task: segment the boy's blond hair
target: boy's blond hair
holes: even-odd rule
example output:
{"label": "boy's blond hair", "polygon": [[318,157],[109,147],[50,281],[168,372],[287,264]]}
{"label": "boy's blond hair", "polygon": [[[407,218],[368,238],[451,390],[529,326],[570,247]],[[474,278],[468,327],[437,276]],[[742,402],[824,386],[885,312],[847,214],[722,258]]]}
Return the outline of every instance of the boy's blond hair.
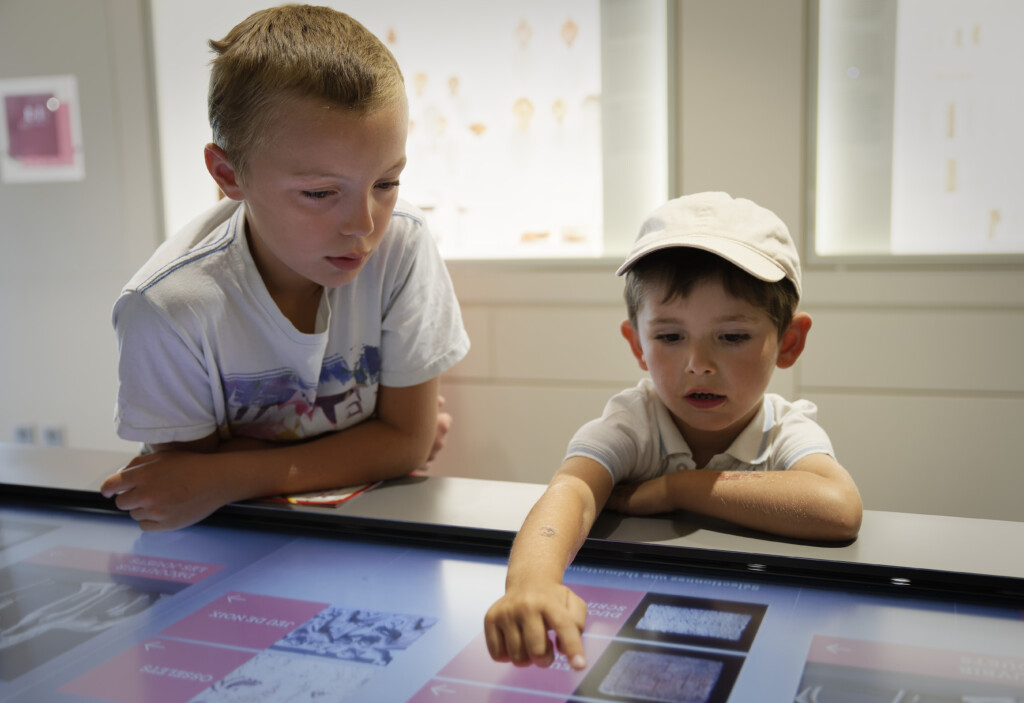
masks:
{"label": "boy's blond hair", "polygon": [[329,8],[304,5],[285,5],[256,12],[237,25],[220,41],[210,40],[209,45],[217,55],[213,60],[208,97],[208,112],[214,143],[223,150],[240,176],[244,177],[251,153],[261,148],[277,105],[288,99],[316,98],[363,115],[392,104],[404,94],[404,80],[396,60],[384,44],[361,24],[347,15]]}

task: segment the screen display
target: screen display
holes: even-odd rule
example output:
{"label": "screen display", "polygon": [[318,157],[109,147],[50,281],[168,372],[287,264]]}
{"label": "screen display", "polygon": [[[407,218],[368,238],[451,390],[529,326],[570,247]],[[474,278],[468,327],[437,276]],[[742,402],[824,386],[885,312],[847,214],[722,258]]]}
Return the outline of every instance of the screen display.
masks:
{"label": "screen display", "polygon": [[483,613],[503,591],[506,556],[499,551],[357,539],[348,536],[201,525],[176,532],[147,534],[123,516],[3,506],[0,510],[0,699],[7,701],[94,701],[164,703],[250,701],[520,701],[544,703],[555,701],[799,701],[809,703],[891,701],[1024,702],[1024,612],[1020,603],[926,597],[907,591],[870,591],[836,583],[769,580],[763,576],[621,563],[579,561],[568,569],[565,580],[589,605],[584,641],[589,667],[578,673],[560,656],[548,670],[491,662],[482,636]]}

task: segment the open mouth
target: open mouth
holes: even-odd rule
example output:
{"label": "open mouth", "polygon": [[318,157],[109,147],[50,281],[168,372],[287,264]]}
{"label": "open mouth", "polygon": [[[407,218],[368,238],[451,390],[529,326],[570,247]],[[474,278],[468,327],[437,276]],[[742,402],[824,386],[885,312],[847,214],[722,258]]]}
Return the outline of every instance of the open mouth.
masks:
{"label": "open mouth", "polygon": [[349,270],[357,268],[362,264],[366,257],[366,254],[351,253],[342,256],[334,257],[326,257],[329,262],[338,269],[345,270]]}
{"label": "open mouth", "polygon": [[699,392],[691,392],[685,396],[686,402],[692,407],[698,410],[711,410],[724,404],[726,400],[726,396],[708,392],[701,391]]}

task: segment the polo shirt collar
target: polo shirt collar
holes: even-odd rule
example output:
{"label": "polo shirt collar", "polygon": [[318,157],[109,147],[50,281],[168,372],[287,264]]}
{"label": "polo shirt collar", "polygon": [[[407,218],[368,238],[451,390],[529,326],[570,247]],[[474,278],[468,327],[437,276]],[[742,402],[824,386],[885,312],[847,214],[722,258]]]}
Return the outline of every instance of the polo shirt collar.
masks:
{"label": "polo shirt collar", "polygon": [[[775,424],[774,408],[765,394],[760,409],[753,419],[727,449],[725,453],[740,462],[752,465],[762,464],[767,461],[770,433]],[[658,400],[656,406],[656,416],[660,438],[662,456],[683,455],[692,457],[692,452],[672,418],[671,414],[665,405]]]}

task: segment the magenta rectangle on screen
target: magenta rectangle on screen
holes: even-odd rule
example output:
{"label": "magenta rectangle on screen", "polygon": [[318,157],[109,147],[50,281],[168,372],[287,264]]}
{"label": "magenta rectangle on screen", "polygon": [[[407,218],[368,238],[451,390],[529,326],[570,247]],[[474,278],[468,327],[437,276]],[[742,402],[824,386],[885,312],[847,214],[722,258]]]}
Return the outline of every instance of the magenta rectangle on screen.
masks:
{"label": "magenta rectangle on screen", "polygon": [[573,584],[568,584],[571,589],[587,603],[588,613],[585,628],[586,634],[609,636],[615,636],[644,597],[644,592]]}
{"label": "magenta rectangle on screen", "polygon": [[51,565],[109,574],[129,576],[181,583],[197,583],[222,569],[222,565],[162,558],[138,554],[117,553],[78,547],[57,546],[28,559],[31,563]]}
{"label": "magenta rectangle on screen", "polygon": [[548,695],[533,694],[518,690],[510,690],[496,689],[488,686],[432,679],[406,703],[435,703],[439,701],[456,701],[460,703],[563,703],[567,698],[555,698]]}
{"label": "magenta rectangle on screen", "polygon": [[[581,671],[572,670],[565,656],[557,653],[553,664],[548,669],[535,666],[519,668],[510,663],[494,662],[489,655],[483,633],[481,633],[448,664],[440,671],[439,676],[494,685],[560,694],[571,694],[587,674],[588,668]],[[583,637],[583,645],[588,663],[596,662],[608,645],[609,640],[602,638]]]}
{"label": "magenta rectangle on screen", "polygon": [[184,703],[255,656],[254,652],[210,646],[201,644],[154,638],[144,641],[60,688],[61,693],[86,696],[114,703],[136,703],[141,700],[150,703]]}
{"label": "magenta rectangle on screen", "polygon": [[987,682],[1016,687],[1024,689],[1024,658],[978,652],[958,651],[880,642],[814,635],[808,658],[808,662],[861,669],[869,671],[885,671],[955,680]]}
{"label": "magenta rectangle on screen", "polygon": [[220,598],[165,629],[161,634],[166,636],[264,650],[326,608],[329,604],[236,592],[229,592]]}

